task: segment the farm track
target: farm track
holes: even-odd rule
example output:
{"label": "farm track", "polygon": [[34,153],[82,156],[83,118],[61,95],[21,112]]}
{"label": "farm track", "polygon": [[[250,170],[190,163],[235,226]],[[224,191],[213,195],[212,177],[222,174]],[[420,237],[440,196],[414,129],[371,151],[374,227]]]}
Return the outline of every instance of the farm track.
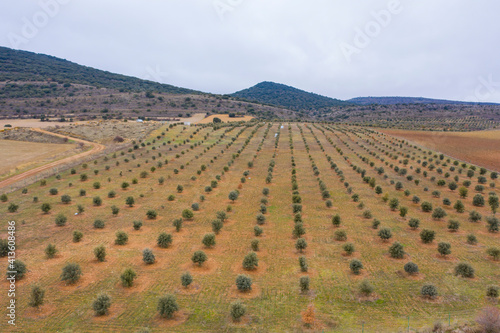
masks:
{"label": "farm track", "polygon": [[81,143],[92,146],[92,149],[57,161],[52,162],[11,177],[0,182],[0,190],[3,188],[14,185],[16,183],[37,175],[52,168],[59,167],[78,160],[84,157],[94,155],[102,151],[106,148],[105,146],[97,143],[87,141],[80,139],[70,137],[66,135],[57,134],[52,132],[46,131],[40,128],[32,128],[32,130],[38,132],[54,136],[65,138]]}

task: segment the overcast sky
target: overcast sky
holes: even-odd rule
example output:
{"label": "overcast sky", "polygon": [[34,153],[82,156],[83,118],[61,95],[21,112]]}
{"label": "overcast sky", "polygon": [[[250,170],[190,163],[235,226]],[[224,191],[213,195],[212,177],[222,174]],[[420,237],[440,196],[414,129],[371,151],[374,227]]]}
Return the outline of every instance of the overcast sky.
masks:
{"label": "overcast sky", "polygon": [[36,0],[0,1],[0,45],[55,56],[96,68],[213,93],[231,93],[251,86],[262,81],[274,81],[335,98],[347,99],[359,96],[412,96],[460,100],[500,102],[500,45],[498,41],[500,29],[500,2],[491,0],[458,0],[381,1],[297,0]]}

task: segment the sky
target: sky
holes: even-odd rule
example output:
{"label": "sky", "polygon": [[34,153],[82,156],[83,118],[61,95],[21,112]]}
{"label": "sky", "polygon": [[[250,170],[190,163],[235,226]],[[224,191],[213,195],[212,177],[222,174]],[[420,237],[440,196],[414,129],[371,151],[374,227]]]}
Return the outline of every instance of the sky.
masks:
{"label": "sky", "polygon": [[262,81],[273,81],[334,98],[346,99],[362,96],[410,96],[481,102],[500,102],[500,46],[498,42],[500,2],[491,0],[432,0],[407,1],[389,0],[354,1],[342,0],[41,0],[21,0],[0,2],[0,46],[52,55],[95,68],[207,92],[220,94],[231,93],[250,87]]}

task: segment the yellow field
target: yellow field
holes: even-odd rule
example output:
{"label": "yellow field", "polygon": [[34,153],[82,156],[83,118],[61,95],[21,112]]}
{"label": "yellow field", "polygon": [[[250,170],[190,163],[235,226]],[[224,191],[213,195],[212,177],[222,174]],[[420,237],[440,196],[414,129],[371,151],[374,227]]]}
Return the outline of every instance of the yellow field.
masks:
{"label": "yellow field", "polygon": [[0,158],[2,162],[0,165],[0,179],[4,178],[15,173],[23,171],[48,162],[53,160],[54,158],[66,156],[72,153],[76,146],[75,144],[60,144],[38,143],[8,140],[0,140]]}
{"label": "yellow field", "polygon": [[216,115],[212,115],[202,120],[197,122],[199,124],[203,124],[212,123],[214,118],[216,117],[220,119],[221,119],[222,122],[230,122],[249,121],[255,118],[251,116],[247,116],[230,118],[228,114],[218,114]]}

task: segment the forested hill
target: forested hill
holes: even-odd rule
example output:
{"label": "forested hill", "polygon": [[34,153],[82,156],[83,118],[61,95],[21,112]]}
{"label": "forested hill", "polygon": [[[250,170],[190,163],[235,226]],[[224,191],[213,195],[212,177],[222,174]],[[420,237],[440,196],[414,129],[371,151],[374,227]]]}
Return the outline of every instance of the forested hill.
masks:
{"label": "forested hill", "polygon": [[108,72],[77,64],[66,60],[51,56],[29,52],[10,49],[11,48],[0,47],[0,82],[5,81],[51,81],[63,83],[71,83],[94,86],[100,88],[105,88],[128,91],[152,91],[179,94],[196,94],[201,93],[196,91],[165,84],[158,83],[137,78]]}
{"label": "forested hill", "polygon": [[438,99],[434,99],[419,97],[357,97],[347,101],[355,104],[366,105],[376,104],[383,105],[408,104],[435,104],[458,105],[471,105],[476,104],[493,105],[496,103],[481,103],[467,102],[457,101]]}
{"label": "forested hill", "polygon": [[296,88],[285,85],[272,82],[261,82],[253,87],[233,93],[232,96],[252,101],[280,106],[294,110],[317,110],[336,106],[350,104],[343,101],[319,95],[314,93],[310,93]]}

